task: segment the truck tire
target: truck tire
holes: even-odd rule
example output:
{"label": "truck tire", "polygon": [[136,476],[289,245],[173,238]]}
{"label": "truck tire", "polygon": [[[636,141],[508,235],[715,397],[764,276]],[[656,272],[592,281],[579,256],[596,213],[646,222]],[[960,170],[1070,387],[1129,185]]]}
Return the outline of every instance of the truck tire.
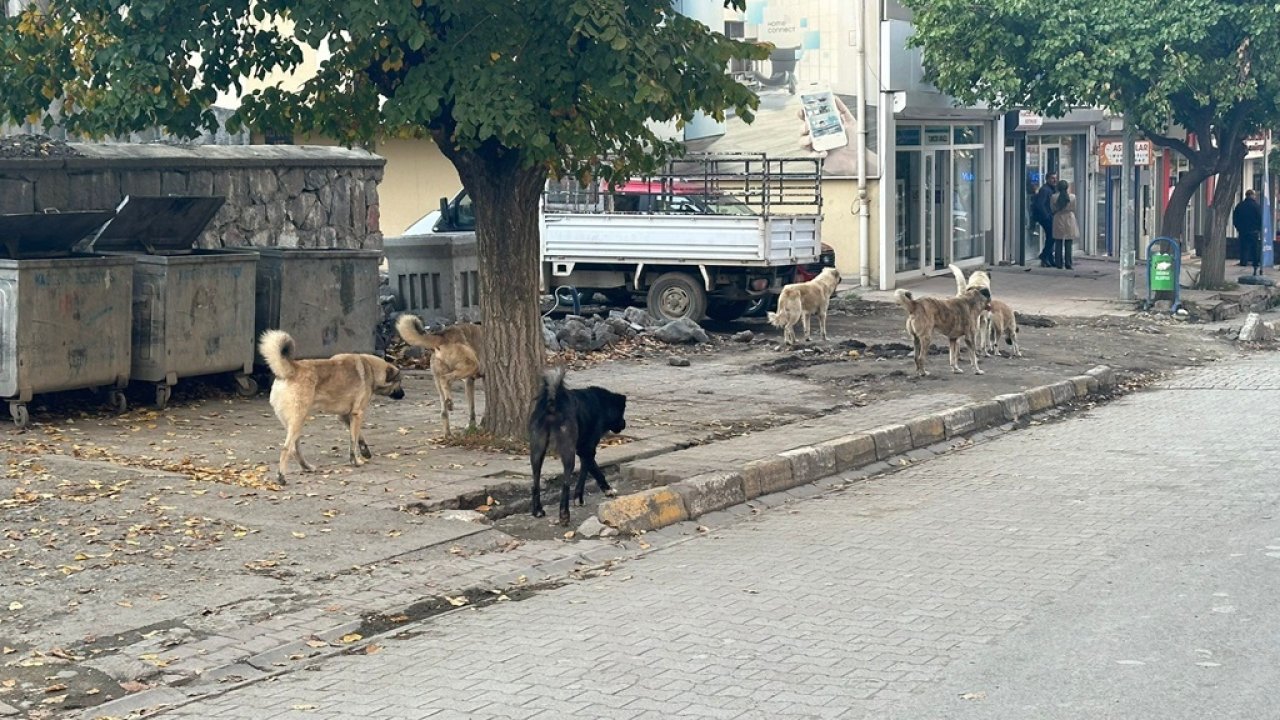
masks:
{"label": "truck tire", "polygon": [[748,300],[727,301],[721,300],[710,302],[707,309],[707,316],[714,320],[724,322],[735,320],[741,317],[748,310],[752,303]]}
{"label": "truck tire", "polygon": [[684,318],[697,322],[703,320],[707,307],[707,296],[700,282],[691,275],[683,272],[668,272],[659,276],[650,286],[647,296],[647,306],[649,313],[658,319],[668,321]]}

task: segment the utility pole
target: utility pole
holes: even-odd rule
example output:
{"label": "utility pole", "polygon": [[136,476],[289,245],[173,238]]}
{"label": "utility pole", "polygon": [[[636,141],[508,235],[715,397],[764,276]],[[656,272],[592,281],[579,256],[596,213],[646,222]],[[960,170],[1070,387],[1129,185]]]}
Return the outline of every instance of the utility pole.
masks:
{"label": "utility pole", "polygon": [[1125,302],[1132,302],[1136,300],[1135,289],[1135,274],[1136,254],[1134,230],[1134,210],[1133,206],[1134,192],[1135,134],[1130,115],[1126,112],[1124,119],[1123,162],[1121,184],[1121,198],[1120,299]]}

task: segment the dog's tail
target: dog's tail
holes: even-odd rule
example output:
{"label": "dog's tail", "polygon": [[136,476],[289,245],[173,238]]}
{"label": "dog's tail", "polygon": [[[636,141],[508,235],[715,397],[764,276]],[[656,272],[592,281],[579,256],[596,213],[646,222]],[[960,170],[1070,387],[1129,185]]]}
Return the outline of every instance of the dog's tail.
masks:
{"label": "dog's tail", "polygon": [[297,369],[297,361],[293,358],[294,346],[294,341],[288,333],[281,330],[268,330],[262,334],[258,346],[259,352],[266,361],[271,371],[275,377],[285,380],[290,379],[295,373]]}
{"label": "dog's tail", "polygon": [[535,402],[534,409],[531,419],[531,430],[545,430],[561,423],[568,410],[567,406],[568,394],[564,384],[566,368],[562,365],[545,373],[543,379],[543,385]]}
{"label": "dog's tail", "polygon": [[405,313],[400,316],[396,323],[396,330],[403,340],[408,344],[430,349],[435,347],[439,342],[432,342],[433,336],[427,332],[420,318],[414,314]]}
{"label": "dog's tail", "polygon": [[776,328],[782,329],[791,324],[797,319],[802,308],[798,307],[800,299],[793,293],[787,293],[784,287],[784,292],[779,295],[777,312],[767,312],[767,321]]}
{"label": "dog's tail", "polygon": [[957,297],[961,296],[965,292],[966,286],[966,280],[963,272],[960,268],[953,264],[949,264],[948,266],[955,278],[957,290]]}
{"label": "dog's tail", "polygon": [[910,291],[903,289],[898,289],[895,293],[895,301],[910,313],[914,312],[918,302],[914,298]]}

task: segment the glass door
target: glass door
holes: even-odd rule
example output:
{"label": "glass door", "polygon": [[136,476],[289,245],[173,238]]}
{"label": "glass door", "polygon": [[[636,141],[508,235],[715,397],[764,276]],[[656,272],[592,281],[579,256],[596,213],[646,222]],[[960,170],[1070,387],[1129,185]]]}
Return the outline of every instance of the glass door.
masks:
{"label": "glass door", "polygon": [[949,170],[950,150],[933,150],[925,152],[926,213],[925,222],[928,253],[925,269],[931,268],[935,270],[943,269],[950,261],[950,231],[948,219],[950,215],[951,200],[945,191],[947,186],[946,175]]}
{"label": "glass door", "polygon": [[918,271],[922,269],[924,252],[922,215],[923,211],[922,192],[922,153],[918,151],[897,151],[896,156],[895,216],[896,220],[896,272]]}
{"label": "glass door", "polygon": [[978,191],[980,180],[980,149],[957,149],[952,151],[950,220],[951,252],[947,262],[970,259],[984,255],[985,251],[978,206]]}

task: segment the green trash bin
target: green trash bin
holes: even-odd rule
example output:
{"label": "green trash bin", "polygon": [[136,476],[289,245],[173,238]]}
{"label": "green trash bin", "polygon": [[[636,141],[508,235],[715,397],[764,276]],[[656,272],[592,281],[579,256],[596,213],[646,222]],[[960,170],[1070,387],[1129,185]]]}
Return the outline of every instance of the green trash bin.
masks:
{"label": "green trash bin", "polygon": [[1149,260],[1151,269],[1149,281],[1151,290],[1171,292],[1175,289],[1174,264],[1174,259],[1172,255],[1164,253],[1156,253],[1151,255]]}

